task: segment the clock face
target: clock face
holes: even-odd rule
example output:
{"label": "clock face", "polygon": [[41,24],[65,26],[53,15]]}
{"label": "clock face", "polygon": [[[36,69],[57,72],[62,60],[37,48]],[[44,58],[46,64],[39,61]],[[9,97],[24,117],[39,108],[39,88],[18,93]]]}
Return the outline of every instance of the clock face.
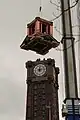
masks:
{"label": "clock face", "polygon": [[37,64],[39,65],[35,66],[34,70],[34,74],[38,76],[41,76],[45,74],[46,70],[46,69],[45,65],[41,64]]}

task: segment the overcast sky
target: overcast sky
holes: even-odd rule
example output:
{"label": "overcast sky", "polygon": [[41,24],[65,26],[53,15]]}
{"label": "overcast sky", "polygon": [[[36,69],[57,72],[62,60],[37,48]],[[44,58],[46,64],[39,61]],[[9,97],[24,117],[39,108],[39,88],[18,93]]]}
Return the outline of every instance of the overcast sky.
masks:
{"label": "overcast sky", "polygon": [[[20,49],[20,45],[22,42],[26,35],[26,27],[27,23],[31,22],[36,16],[39,16],[39,12],[40,0],[0,0],[0,120],[25,120],[25,112],[26,106],[25,108],[26,102],[26,81],[27,75],[25,66],[25,62],[29,60],[35,60],[38,58],[42,58],[40,59],[47,58],[51,58],[55,59],[56,63],[56,67],[57,65],[60,69],[59,80],[59,87],[60,85],[59,94],[59,98],[60,110],[61,112],[61,108],[62,102],[64,98],[63,87],[64,89],[63,78],[63,72],[61,68],[63,68],[61,57],[61,52],[51,49],[49,53],[47,55],[43,56],[39,55],[34,52],[28,51],[29,52]],[[61,12],[57,10],[56,6],[51,5],[49,1],[50,0],[42,0],[42,17],[46,19],[50,20],[54,18],[53,12],[55,12],[55,15],[57,15]],[[56,25],[56,27],[59,31],[61,30],[60,19],[57,20],[53,22],[55,28]],[[59,33],[54,29],[54,36],[59,42],[61,39],[61,37]],[[59,0],[55,0],[54,2],[59,5]],[[60,113],[60,120],[62,120],[61,115]],[[76,23],[74,22],[74,24],[78,24]]]}

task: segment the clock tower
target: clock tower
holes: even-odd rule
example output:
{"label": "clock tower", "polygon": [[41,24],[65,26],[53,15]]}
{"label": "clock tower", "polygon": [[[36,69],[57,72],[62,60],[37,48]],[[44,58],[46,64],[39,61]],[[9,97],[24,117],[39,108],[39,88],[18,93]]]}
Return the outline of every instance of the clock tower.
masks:
{"label": "clock tower", "polygon": [[27,96],[26,113],[26,120],[59,120],[59,116],[58,101],[58,80],[59,68],[57,67],[55,67],[55,61],[56,60],[48,58],[50,59],[45,60],[45,59],[42,60],[38,59],[35,61],[30,61],[26,62],[27,74]]}

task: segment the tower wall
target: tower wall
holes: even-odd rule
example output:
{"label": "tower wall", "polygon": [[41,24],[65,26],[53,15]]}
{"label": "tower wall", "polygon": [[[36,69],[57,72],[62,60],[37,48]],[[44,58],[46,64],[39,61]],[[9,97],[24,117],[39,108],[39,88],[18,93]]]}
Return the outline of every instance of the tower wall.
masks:
{"label": "tower wall", "polygon": [[36,59],[38,60],[31,62],[33,61],[29,61],[26,63],[27,73],[27,96],[26,113],[26,120],[59,120],[59,116],[58,99],[58,80],[59,68],[55,67],[55,63],[54,59],[49,59],[41,61],[40,59]]}

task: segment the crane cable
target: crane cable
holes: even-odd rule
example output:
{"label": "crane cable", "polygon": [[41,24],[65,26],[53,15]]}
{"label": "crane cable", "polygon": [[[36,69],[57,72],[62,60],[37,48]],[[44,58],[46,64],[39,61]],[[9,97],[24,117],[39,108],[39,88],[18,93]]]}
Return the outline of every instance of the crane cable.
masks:
{"label": "crane cable", "polygon": [[40,16],[43,16],[41,15],[42,9],[42,0],[40,0],[40,4],[39,11]]}
{"label": "crane cable", "polygon": [[41,12],[42,8],[41,4],[42,6],[42,1],[40,0],[40,5],[39,12]]}

